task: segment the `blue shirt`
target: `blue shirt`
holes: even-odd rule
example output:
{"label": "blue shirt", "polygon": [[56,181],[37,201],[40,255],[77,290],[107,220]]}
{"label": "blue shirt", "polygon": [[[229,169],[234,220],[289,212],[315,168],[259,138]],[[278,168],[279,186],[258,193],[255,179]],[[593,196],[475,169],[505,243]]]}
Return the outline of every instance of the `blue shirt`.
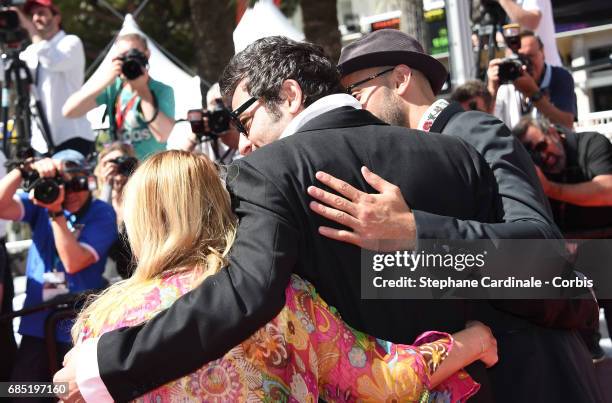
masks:
{"label": "blue shirt", "polygon": [[[78,241],[97,255],[96,262],[75,274],[65,274],[67,284],[71,293],[92,289],[102,288],[105,282],[102,276],[110,247],[118,237],[115,214],[111,205],[99,200],[93,200],[83,216],[77,219],[68,211],[63,211],[70,229],[75,225],[81,227]],[[53,271],[54,265],[57,271],[65,272],[64,266],[57,256],[53,233],[47,209],[34,205],[28,198],[28,194],[18,194],[23,207],[23,216],[20,220],[31,225],[32,233],[32,245],[29,250],[26,266],[27,285],[24,309],[42,303],[43,273]],[[46,319],[52,311],[44,310],[22,317],[19,330],[20,334],[44,338],[44,327]],[[72,321],[60,321],[56,333],[56,342],[71,343],[70,332]]]}
{"label": "blue shirt", "polygon": [[540,89],[549,96],[551,102],[554,106],[563,111],[572,113],[576,118],[577,114],[577,107],[576,96],[574,90],[574,81],[571,74],[565,69],[561,67],[553,66],[546,64],[545,67],[545,71],[540,84]]}

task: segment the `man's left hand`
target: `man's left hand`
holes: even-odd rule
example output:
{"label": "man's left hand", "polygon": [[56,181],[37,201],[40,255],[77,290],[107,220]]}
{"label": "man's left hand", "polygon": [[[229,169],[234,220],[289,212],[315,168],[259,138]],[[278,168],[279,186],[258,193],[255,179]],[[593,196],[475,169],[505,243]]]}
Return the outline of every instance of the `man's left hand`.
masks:
{"label": "man's left hand", "polygon": [[316,177],[319,181],[342,195],[338,196],[314,186],[308,187],[308,194],[320,202],[311,202],[310,207],[316,213],[332,221],[350,228],[352,231],[340,230],[323,226],[319,228],[320,234],[329,238],[353,244],[364,249],[390,251],[404,249],[413,249],[415,244],[416,230],[413,213],[403,198],[399,188],[372,172],[367,167],[362,167],[361,171],[365,181],[380,193],[370,194],[362,192],[347,183],[324,172],[317,172]]}
{"label": "man's left hand", "polygon": [[63,382],[68,382],[68,396],[59,396],[63,402],[70,403],[80,403],[85,402],[76,382],[76,371],[74,358],[75,350],[79,347],[74,347],[64,356],[63,365],[64,367],[54,375],[53,380],[54,383]]}

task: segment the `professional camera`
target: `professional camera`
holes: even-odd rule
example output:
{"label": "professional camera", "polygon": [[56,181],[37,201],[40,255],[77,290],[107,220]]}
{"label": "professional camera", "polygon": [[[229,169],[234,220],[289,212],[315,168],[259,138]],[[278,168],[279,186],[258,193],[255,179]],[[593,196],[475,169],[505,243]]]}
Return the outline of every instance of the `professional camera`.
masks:
{"label": "professional camera", "polygon": [[12,44],[22,42],[26,37],[25,33],[21,28],[19,18],[19,16],[16,11],[7,9],[9,7],[11,7],[25,4],[25,0],[0,0],[0,43]]}
{"label": "professional camera", "polygon": [[139,77],[143,74],[143,70],[148,64],[148,60],[146,56],[142,52],[137,49],[131,49],[122,56],[117,58],[123,62],[121,69],[123,75],[129,80],[133,80]]}
{"label": "professional camera", "polygon": [[[216,104],[214,108],[210,110],[193,109],[188,111],[187,115],[187,119],[190,123],[192,132],[200,139],[205,136],[222,136],[229,130],[231,118],[232,120],[231,112],[223,103],[221,99],[217,99],[215,102]],[[207,123],[203,122],[206,117]]]}
{"label": "professional camera", "polygon": [[92,191],[96,189],[96,181],[94,176],[90,174],[90,171],[82,168],[69,168],[64,171],[70,173],[81,173],[67,181],[59,174],[54,177],[41,178],[38,172],[34,170],[28,172],[24,180],[24,190],[28,192],[33,190],[33,194],[34,198],[43,203],[48,204],[53,203],[59,197],[60,191],[60,185],[64,185],[65,191],[70,191],[74,192],[88,190]]}
{"label": "professional camera", "polygon": [[521,31],[520,24],[508,24],[503,26],[503,35],[507,48],[513,52],[512,56],[503,59],[499,66],[499,71],[498,75],[500,80],[500,84],[503,84],[512,82],[521,76],[524,65],[529,73],[531,70],[531,63],[529,59],[522,56],[518,52],[521,46],[520,29]]}
{"label": "professional camera", "polygon": [[124,176],[129,177],[133,172],[138,164],[138,160],[136,158],[125,155],[112,160],[110,162],[117,165],[118,173]]}
{"label": "professional camera", "polygon": [[471,19],[473,23],[484,26],[487,25],[495,25],[500,26],[506,21],[506,14],[504,10],[498,2],[494,0],[473,0],[471,6]]}
{"label": "professional camera", "polygon": [[87,190],[91,190],[92,182],[88,176],[82,175],[73,177],[70,181],[66,181],[59,175],[53,178],[40,178],[37,172],[32,172],[28,180],[28,184],[24,186],[25,190],[28,191],[33,190],[33,194],[34,198],[43,203],[50,204],[58,199],[60,192],[60,185],[64,185],[65,191],[72,191],[74,192]]}

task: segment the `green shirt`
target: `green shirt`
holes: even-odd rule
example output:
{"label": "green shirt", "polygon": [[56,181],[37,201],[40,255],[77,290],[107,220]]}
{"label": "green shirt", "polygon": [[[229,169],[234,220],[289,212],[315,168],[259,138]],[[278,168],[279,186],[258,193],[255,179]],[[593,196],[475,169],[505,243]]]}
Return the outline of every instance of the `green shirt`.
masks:
{"label": "green shirt", "polygon": [[[161,143],[156,140],[148,127],[140,109],[140,97],[136,97],[129,105],[135,94],[123,86],[123,81],[117,77],[114,83],[107,87],[96,99],[97,105],[106,105],[109,117],[111,134],[116,134],[116,138],[133,145],[137,157],[141,160],[154,153],[166,149],[166,143]],[[156,96],[159,111],[174,120],[175,106],[173,89],[167,85],[150,78],[148,83],[150,91]],[[120,95],[120,106],[123,118],[123,124],[121,130],[117,130],[116,113],[117,95]]]}

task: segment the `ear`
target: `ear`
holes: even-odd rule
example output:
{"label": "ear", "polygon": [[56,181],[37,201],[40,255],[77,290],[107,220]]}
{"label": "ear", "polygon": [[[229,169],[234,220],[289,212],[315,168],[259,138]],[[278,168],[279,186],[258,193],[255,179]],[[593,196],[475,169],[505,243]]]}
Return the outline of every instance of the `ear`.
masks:
{"label": "ear", "polygon": [[393,87],[392,88],[400,97],[407,93],[411,82],[412,77],[412,72],[411,68],[402,64],[397,66],[392,73]]}
{"label": "ear", "polygon": [[292,79],[289,79],[284,81],[281,87],[280,96],[283,101],[287,104],[289,113],[296,115],[304,108],[304,98],[303,93],[301,87],[298,82]]}

